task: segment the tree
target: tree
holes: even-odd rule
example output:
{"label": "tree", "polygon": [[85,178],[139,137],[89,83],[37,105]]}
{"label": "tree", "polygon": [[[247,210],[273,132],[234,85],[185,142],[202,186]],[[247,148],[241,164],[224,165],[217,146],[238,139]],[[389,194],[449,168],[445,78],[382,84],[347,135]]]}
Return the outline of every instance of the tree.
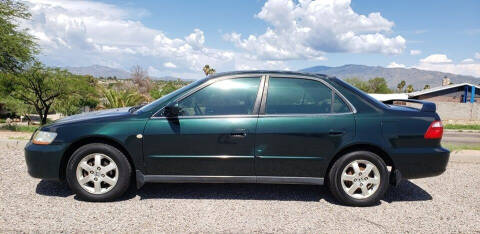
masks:
{"label": "tree", "polygon": [[4,96],[6,97],[2,98],[2,102],[6,107],[9,111],[13,112],[16,115],[25,116],[28,122],[29,125],[31,121],[31,119],[29,115],[30,113],[35,112],[35,109],[31,106],[17,99],[13,98],[10,96]]}
{"label": "tree", "polygon": [[403,79],[397,86],[398,92],[402,92],[406,84],[406,83]]}
{"label": "tree", "polygon": [[33,107],[39,116],[42,124],[46,124],[48,115],[52,107],[58,100],[74,95],[83,95],[81,91],[84,86],[85,79],[81,79],[81,76],[77,76],[73,75],[67,71],[56,68],[50,68],[44,67],[40,62],[36,62],[22,72],[16,74],[0,73],[0,88],[1,92],[23,102],[24,103]]}
{"label": "tree", "polygon": [[368,86],[366,82],[359,79],[359,78],[353,77],[355,78],[349,78],[345,80],[347,82],[357,88],[365,92],[369,92],[369,90]]}
{"label": "tree", "polygon": [[138,88],[138,91],[142,94],[147,94],[152,88],[152,83],[148,75],[148,74],[147,70],[143,69],[140,65],[136,65],[131,69],[131,73],[132,79],[134,83]]}
{"label": "tree", "polygon": [[411,85],[408,85],[406,90],[408,94],[409,93],[410,93],[414,91],[413,85],[409,84]]}
{"label": "tree", "polygon": [[368,85],[370,93],[381,93],[385,94],[388,93],[392,93],[392,90],[388,88],[388,87],[387,83],[385,79],[381,77],[378,77],[368,80]]}
{"label": "tree", "polygon": [[157,99],[172,92],[176,90],[177,88],[175,85],[176,81],[169,81],[160,89],[153,89],[150,91],[150,95],[153,99]]}
{"label": "tree", "polygon": [[66,116],[80,113],[82,108],[87,106],[91,108],[95,108],[99,102],[99,96],[97,90],[97,81],[94,77],[87,75],[89,76],[78,76],[74,79],[70,78],[69,82],[73,82],[76,84],[70,84],[76,86],[76,92],[69,95],[60,99],[53,105],[53,109],[57,112],[61,113]]}
{"label": "tree", "polygon": [[217,71],[213,68],[211,68],[208,64],[203,67],[203,72],[204,72],[206,76],[212,75]]}
{"label": "tree", "polygon": [[344,80],[347,82],[361,90],[368,93],[390,93],[393,91],[389,89],[387,84],[384,78],[378,77],[366,81],[363,81],[357,78],[351,78]]}
{"label": "tree", "polygon": [[425,90],[426,89],[430,89],[430,85],[426,84],[423,89]]}
{"label": "tree", "polygon": [[39,51],[33,37],[24,30],[19,28],[18,23],[20,19],[29,19],[31,16],[26,5],[22,1],[4,0],[0,0],[0,72],[18,72],[28,63],[34,59],[34,55]]}

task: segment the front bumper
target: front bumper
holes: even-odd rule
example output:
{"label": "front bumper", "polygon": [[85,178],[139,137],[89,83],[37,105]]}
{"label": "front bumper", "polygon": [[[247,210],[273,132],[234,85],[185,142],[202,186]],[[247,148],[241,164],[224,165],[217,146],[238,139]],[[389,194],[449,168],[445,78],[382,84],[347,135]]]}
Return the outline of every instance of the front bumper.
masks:
{"label": "front bumper", "polygon": [[25,158],[28,170],[31,177],[51,180],[60,180],[60,169],[65,148],[63,144],[37,145],[30,142],[25,146]]}
{"label": "front bumper", "polygon": [[430,177],[439,175],[443,173],[446,169],[449,159],[450,152],[447,149],[440,147],[436,148],[420,148],[402,149],[395,152],[391,154],[395,166],[401,173],[403,178],[411,179],[418,178]]}

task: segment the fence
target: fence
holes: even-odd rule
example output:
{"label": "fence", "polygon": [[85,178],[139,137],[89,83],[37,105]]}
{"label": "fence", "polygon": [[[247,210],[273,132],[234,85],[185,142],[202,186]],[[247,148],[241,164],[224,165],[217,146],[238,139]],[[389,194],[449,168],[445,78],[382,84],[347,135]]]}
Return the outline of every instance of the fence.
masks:
{"label": "fence", "polygon": [[442,120],[455,120],[476,121],[480,121],[480,103],[464,103],[444,102],[435,102],[437,108],[437,112],[440,116]]}

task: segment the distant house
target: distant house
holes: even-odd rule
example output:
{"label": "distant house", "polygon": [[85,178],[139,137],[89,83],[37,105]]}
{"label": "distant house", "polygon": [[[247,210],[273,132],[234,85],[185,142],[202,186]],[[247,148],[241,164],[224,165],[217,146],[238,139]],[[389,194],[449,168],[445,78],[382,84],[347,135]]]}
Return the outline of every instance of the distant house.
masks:
{"label": "distant house", "polygon": [[411,99],[425,100],[435,102],[453,102],[462,103],[471,102],[471,103],[480,101],[480,86],[467,83],[463,83],[459,84],[451,84],[432,88],[414,92],[408,94],[408,98]]}
{"label": "distant house", "polygon": [[381,94],[368,94],[381,101],[396,99],[411,99],[424,100],[434,102],[444,102],[465,103],[469,103],[480,102],[480,85],[476,85],[468,83],[452,84],[450,82],[450,78],[444,77],[442,82],[442,86],[426,89],[410,93],[403,93]]}

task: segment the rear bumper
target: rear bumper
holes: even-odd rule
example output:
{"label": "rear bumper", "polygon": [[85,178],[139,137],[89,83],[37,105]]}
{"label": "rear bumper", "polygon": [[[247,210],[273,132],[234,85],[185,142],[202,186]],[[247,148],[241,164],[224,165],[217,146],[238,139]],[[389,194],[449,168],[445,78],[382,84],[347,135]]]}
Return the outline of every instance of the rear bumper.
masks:
{"label": "rear bumper", "polygon": [[401,173],[403,178],[411,179],[418,178],[430,177],[439,175],[443,173],[446,169],[449,159],[450,152],[448,150],[441,147],[436,148],[428,148],[402,149],[397,151],[391,154],[395,166]]}
{"label": "rear bumper", "polygon": [[25,158],[28,170],[31,177],[52,180],[60,180],[60,170],[61,162],[65,146],[63,144],[41,145],[36,145],[29,142],[25,147]]}

